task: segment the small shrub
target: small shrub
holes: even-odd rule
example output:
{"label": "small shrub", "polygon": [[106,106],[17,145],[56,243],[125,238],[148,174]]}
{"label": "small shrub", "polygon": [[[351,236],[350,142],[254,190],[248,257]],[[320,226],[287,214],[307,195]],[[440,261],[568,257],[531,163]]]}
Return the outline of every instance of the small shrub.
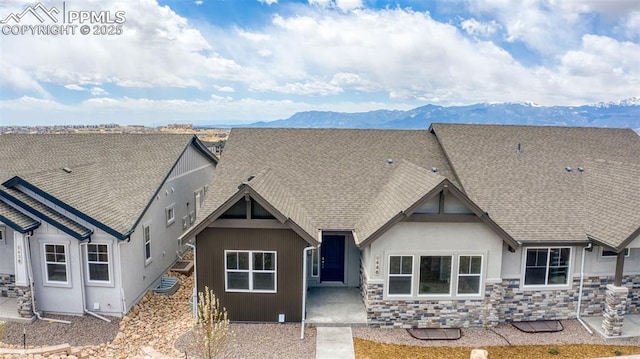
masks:
{"label": "small shrub", "polygon": [[553,355],[557,355],[561,352],[556,348],[554,347],[548,350],[549,354]]}
{"label": "small shrub", "polygon": [[226,308],[220,309],[219,302],[212,290],[205,286],[205,292],[198,292],[197,313],[197,318],[193,330],[195,337],[196,348],[202,358],[210,359],[217,355],[226,345],[233,335],[229,330],[229,323]]}
{"label": "small shrub", "polygon": [[615,350],[614,353],[615,356],[620,356],[624,354],[623,352],[619,350]]}

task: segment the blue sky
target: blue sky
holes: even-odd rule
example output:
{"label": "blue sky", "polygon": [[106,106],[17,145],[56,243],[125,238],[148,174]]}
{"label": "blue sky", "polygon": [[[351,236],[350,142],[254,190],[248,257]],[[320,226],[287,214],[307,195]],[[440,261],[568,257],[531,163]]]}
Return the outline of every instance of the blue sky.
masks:
{"label": "blue sky", "polygon": [[[640,0],[460,0],[440,1],[418,0],[161,0],[65,0],[64,10],[107,15],[113,20],[117,11],[124,12],[124,22],[102,21],[65,24],[77,26],[76,33],[64,35],[15,34],[26,25],[55,25],[50,19],[40,22],[31,13],[0,25],[0,125],[98,124],[103,123],[158,125],[169,123],[234,124],[286,118],[299,111],[318,110],[354,112],[382,109],[408,109],[427,104],[448,106],[485,102],[533,102],[543,105],[578,105],[640,97]],[[0,20],[36,5],[37,1],[5,0],[0,3]],[[63,10],[63,0],[42,0],[45,9]],[[114,32],[119,24],[119,34],[105,35],[92,33],[96,28]],[[78,33],[83,24],[93,31],[86,35]]]}

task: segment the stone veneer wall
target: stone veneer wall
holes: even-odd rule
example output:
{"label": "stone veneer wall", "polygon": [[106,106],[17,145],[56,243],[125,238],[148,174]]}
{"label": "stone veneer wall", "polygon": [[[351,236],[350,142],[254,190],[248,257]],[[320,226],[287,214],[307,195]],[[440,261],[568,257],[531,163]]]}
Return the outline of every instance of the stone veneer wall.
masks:
{"label": "stone veneer wall", "polygon": [[29,318],[33,317],[31,297],[31,291],[29,287],[15,286],[15,276],[8,274],[0,274],[0,297],[16,298],[18,305],[18,312],[21,317]]}
{"label": "stone veneer wall", "polygon": [[[482,299],[430,300],[417,299],[413,300],[385,300],[383,296],[383,284],[367,283],[365,276],[361,273],[361,291],[367,312],[369,324],[375,327],[416,327],[420,328],[433,327],[491,327],[503,322],[570,319],[576,318],[579,290],[579,278],[575,279],[571,288],[563,290],[528,290],[524,291],[520,289],[520,279],[505,279],[500,283],[489,283],[485,285],[485,295]],[[581,315],[602,315],[605,299],[606,285],[612,283],[612,277],[589,277],[584,279],[581,309]],[[625,277],[623,285],[629,288],[628,312],[637,313],[640,308],[636,303],[640,296],[640,276]]]}

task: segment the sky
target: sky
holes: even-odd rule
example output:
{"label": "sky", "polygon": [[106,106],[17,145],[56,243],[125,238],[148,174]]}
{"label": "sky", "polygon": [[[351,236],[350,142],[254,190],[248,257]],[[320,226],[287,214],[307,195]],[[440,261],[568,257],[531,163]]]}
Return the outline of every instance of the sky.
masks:
{"label": "sky", "polygon": [[640,96],[640,0],[625,0],[221,0],[92,0],[42,1],[0,0],[0,126],[21,125],[59,125],[111,123],[155,126],[170,123],[192,123],[198,125],[230,125],[287,118],[297,112],[310,110],[352,112],[386,109],[405,110],[428,104],[447,106],[489,102],[532,102],[542,106],[563,105],[573,106]]}

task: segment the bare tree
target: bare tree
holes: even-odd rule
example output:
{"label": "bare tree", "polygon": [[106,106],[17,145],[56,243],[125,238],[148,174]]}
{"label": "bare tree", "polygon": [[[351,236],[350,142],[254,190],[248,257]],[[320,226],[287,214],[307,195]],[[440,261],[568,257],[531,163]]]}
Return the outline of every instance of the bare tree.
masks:
{"label": "bare tree", "polygon": [[210,359],[216,356],[227,344],[231,339],[233,334],[229,329],[229,323],[226,308],[220,309],[219,300],[211,289],[205,286],[205,292],[198,292],[197,313],[197,318],[193,330],[196,350],[202,358]]}

